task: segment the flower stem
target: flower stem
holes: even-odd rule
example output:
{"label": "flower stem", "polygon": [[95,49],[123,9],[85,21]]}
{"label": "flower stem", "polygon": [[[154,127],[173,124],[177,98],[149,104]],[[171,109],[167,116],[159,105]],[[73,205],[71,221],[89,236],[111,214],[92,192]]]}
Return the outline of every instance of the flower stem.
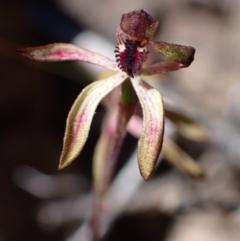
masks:
{"label": "flower stem", "polygon": [[136,95],[129,79],[127,79],[121,86],[121,94],[119,100],[118,105],[114,107],[107,110],[106,116],[104,120],[102,132],[94,152],[93,165],[94,184],[94,188],[98,204],[100,208],[103,208],[104,203],[103,198],[105,194],[111,183],[118,156],[121,150],[122,145],[126,132],[126,126],[128,122],[134,111],[137,101]]}

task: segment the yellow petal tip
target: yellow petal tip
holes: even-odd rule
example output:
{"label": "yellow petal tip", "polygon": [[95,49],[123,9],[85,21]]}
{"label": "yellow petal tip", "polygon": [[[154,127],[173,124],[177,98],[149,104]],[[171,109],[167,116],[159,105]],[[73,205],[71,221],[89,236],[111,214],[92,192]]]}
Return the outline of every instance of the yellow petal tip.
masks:
{"label": "yellow petal tip", "polygon": [[150,172],[146,170],[141,170],[140,168],[140,173],[144,180],[147,181],[149,180],[152,175],[153,172]]}
{"label": "yellow petal tip", "polygon": [[67,163],[63,164],[61,161],[58,167],[58,170],[61,170],[68,166],[70,164],[65,164]]}

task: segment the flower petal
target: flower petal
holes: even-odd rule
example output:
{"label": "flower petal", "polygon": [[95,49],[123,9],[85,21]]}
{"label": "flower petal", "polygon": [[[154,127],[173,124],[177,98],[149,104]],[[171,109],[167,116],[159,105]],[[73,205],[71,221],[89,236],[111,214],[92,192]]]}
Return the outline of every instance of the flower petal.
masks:
{"label": "flower petal", "polygon": [[189,46],[185,46],[174,44],[164,42],[160,41],[149,41],[150,45],[161,55],[175,62],[182,63],[183,65],[183,67],[187,67],[191,64],[194,59],[195,50],[193,47]]}
{"label": "flower petal", "polygon": [[141,9],[142,10],[133,11],[129,13],[125,14],[122,15],[121,19],[120,26],[123,32],[124,32],[132,38],[135,38],[139,40],[150,38],[154,35],[157,29],[158,25],[158,21],[151,17],[145,10]]}
{"label": "flower petal", "polygon": [[136,115],[133,115],[129,121],[127,126],[127,130],[130,134],[136,138],[140,138],[141,134],[142,124],[142,118]]}
{"label": "flower petal", "polygon": [[63,149],[60,160],[59,169],[63,168],[70,164],[80,153],[87,139],[92,119],[96,108],[99,103],[105,95],[106,95],[117,86],[121,84],[126,78],[128,76],[124,73],[120,72],[106,79],[102,80],[96,81],[84,88],[80,94],[75,101],[70,111],[67,119],[67,123],[64,138]]}
{"label": "flower petal", "polygon": [[[109,100],[107,100],[113,104],[107,106],[107,111],[106,115],[104,119],[101,135],[98,141],[94,151],[93,164],[93,170],[94,188],[97,199],[99,202],[99,204],[103,204],[103,197],[107,190],[110,185],[118,157],[118,155],[121,150],[122,145],[126,132],[126,127],[128,122],[134,111],[136,105],[137,99],[136,94],[129,79],[122,82],[121,89],[116,88],[107,96]],[[116,100],[116,96],[118,98],[117,103]]]}
{"label": "flower petal", "polygon": [[108,188],[110,184],[111,179],[113,170],[115,166],[117,154],[119,153],[119,149],[121,145],[115,150],[116,144],[115,146],[117,135],[117,126],[116,126],[118,114],[116,109],[116,111],[107,111],[106,115],[104,118],[101,134],[96,145],[94,150],[93,163],[93,169],[94,189],[97,200],[99,205],[102,206],[103,204],[103,197]]}
{"label": "flower petal", "polygon": [[55,44],[51,44],[43,46],[23,48],[17,49],[16,51],[21,54],[21,55],[34,60],[43,61],[60,61],[73,60],[77,60],[97,65],[110,69],[115,70],[119,70],[119,69],[116,62],[109,59],[99,54],[79,47],[71,44],[65,43],[53,43]]}
{"label": "flower petal", "polygon": [[174,109],[173,108],[165,107],[165,116],[173,122],[177,126],[177,130],[184,136],[189,139],[200,142],[208,142],[210,139],[209,133],[207,131],[202,125],[184,113]]}
{"label": "flower petal", "polygon": [[183,67],[185,67],[182,63],[171,61],[162,61],[145,68],[138,72],[138,74],[141,74],[147,76],[163,73],[169,72],[170,71],[174,71],[179,69]]}
{"label": "flower petal", "polygon": [[193,159],[179,147],[172,141],[169,139],[165,137],[164,140],[162,151],[163,155],[167,158],[165,159],[180,170],[194,177],[202,177],[204,176],[204,172],[203,170],[194,159]]}
{"label": "flower petal", "polygon": [[163,136],[164,132],[164,114],[163,103],[161,95],[159,92],[138,77],[133,78],[135,79],[131,79],[132,83],[140,102],[141,106],[143,110],[143,124],[142,133],[138,143],[138,161],[141,174],[145,180],[149,179],[154,170],[157,161],[162,147]]}

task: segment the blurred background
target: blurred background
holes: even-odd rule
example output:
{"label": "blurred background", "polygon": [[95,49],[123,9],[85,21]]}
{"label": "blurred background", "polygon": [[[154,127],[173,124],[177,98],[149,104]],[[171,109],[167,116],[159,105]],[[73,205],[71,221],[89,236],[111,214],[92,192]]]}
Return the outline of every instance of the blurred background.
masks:
{"label": "blurred background", "polygon": [[[95,116],[88,141],[80,157],[69,167],[62,171],[57,171],[58,161],[61,150],[66,117],[73,101],[84,86],[95,78],[99,69],[71,62],[61,63],[40,63],[21,58],[13,50],[20,47],[35,46],[55,42],[70,42],[96,51],[113,58],[116,44],[115,33],[119,25],[121,14],[143,8],[155,18],[159,20],[159,29],[154,39],[196,47],[196,54],[194,63],[188,68],[161,76],[160,81],[153,80],[152,84],[161,91],[166,103],[195,119],[208,130],[211,142],[204,145],[178,137],[179,145],[197,160],[205,170],[206,176],[201,180],[194,180],[162,162],[151,181],[143,183],[137,171],[136,179],[129,179],[133,172],[122,174],[119,179],[124,179],[126,183],[113,187],[112,197],[118,195],[119,199],[123,198],[126,206],[117,210],[116,206],[104,233],[103,240],[118,240],[215,241],[240,240],[240,182],[240,30],[240,2],[236,0],[124,0],[120,1],[106,0],[37,0],[13,1],[1,0],[0,5],[0,151],[1,155],[0,182],[0,241],[31,240],[85,240],[81,229],[91,209],[91,163],[93,150],[100,130],[104,110],[99,106]],[[136,162],[135,153],[136,139],[128,135],[124,147],[124,153],[120,155],[119,171],[127,160]],[[128,185],[132,187],[128,194],[124,192]]]}

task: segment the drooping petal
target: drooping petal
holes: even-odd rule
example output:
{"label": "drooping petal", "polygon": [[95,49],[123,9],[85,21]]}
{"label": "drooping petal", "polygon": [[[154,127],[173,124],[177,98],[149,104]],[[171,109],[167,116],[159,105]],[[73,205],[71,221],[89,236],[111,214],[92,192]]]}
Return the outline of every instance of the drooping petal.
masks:
{"label": "drooping petal", "polygon": [[133,115],[129,121],[127,126],[127,130],[130,134],[136,138],[139,138],[141,136],[142,122],[142,118],[136,115]]}
{"label": "drooping petal", "polygon": [[174,71],[179,69],[183,67],[185,67],[182,63],[171,61],[162,61],[145,68],[138,72],[140,74],[147,76],[163,73],[169,72],[170,71]]}
{"label": "drooping petal", "polygon": [[116,161],[110,159],[114,158],[113,153],[119,154],[114,149],[114,136],[116,139],[116,130],[117,116],[117,112],[108,111],[104,118],[102,131],[94,150],[93,163],[93,170],[94,188],[95,194],[97,198],[98,203],[101,207],[103,204],[103,197],[109,185],[109,174],[113,173],[106,173],[106,169],[112,168]]}
{"label": "drooping petal", "polygon": [[209,133],[207,131],[202,125],[193,119],[189,116],[180,111],[168,108],[165,108],[165,116],[171,120],[177,126],[177,130],[185,137],[195,141],[202,142],[208,142],[210,139]]}
{"label": "drooping petal", "polygon": [[63,149],[60,160],[59,168],[62,169],[68,165],[78,156],[82,149],[87,139],[90,127],[95,110],[97,106],[104,96],[106,95],[117,86],[119,85],[126,79],[127,75],[121,72],[103,80],[96,81],[84,88],[80,94],[75,101],[70,111],[67,119],[67,123],[64,138]]}
{"label": "drooping petal", "polygon": [[[121,88],[121,96],[119,96],[120,89],[116,88],[108,95],[108,101],[113,103],[113,105],[106,105],[107,111],[106,115],[104,119],[101,135],[98,141],[94,151],[93,164],[93,168],[94,188],[97,199],[100,205],[104,204],[103,203],[103,197],[107,190],[110,185],[119,153],[126,133],[126,126],[135,109],[137,99],[136,94],[129,79],[127,79],[122,83]],[[116,96],[118,97],[118,101],[116,103]],[[114,91],[118,91],[118,94]]]}
{"label": "drooping petal", "polygon": [[163,103],[161,95],[159,92],[138,77],[133,78],[135,79],[131,79],[132,83],[140,102],[143,112],[143,124],[141,136],[138,143],[138,161],[141,174],[145,180],[149,179],[154,170],[157,161],[162,147],[163,136],[164,132],[164,114]]}
{"label": "drooping petal", "polygon": [[23,48],[17,49],[16,51],[21,54],[21,55],[34,60],[41,61],[57,61],[76,60],[85,62],[101,66],[105,68],[111,69],[114,70],[119,70],[119,69],[116,62],[109,59],[105,57],[100,54],[87,50],[71,44],[65,43],[56,43],[52,44],[42,46]]}
{"label": "drooping petal", "polygon": [[179,147],[172,141],[169,139],[165,137],[164,140],[163,147],[162,151],[168,162],[169,162],[180,170],[194,177],[203,177],[204,175],[204,173],[202,169],[194,159],[193,159]]}
{"label": "drooping petal", "polygon": [[164,42],[160,41],[149,41],[150,45],[161,55],[175,62],[176,62],[180,63],[184,65],[184,67],[188,67],[192,62],[194,59],[195,50],[193,47],[189,46],[185,46],[174,44]]}

